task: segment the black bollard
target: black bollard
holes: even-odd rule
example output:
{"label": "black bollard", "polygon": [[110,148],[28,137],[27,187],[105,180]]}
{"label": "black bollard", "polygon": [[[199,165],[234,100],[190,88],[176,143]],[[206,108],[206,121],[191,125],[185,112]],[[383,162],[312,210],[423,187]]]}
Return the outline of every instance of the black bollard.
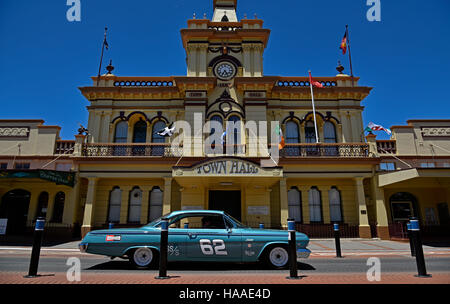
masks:
{"label": "black bollard", "polygon": [[169,221],[167,218],[163,218],[161,222],[161,234],[160,247],[159,268],[159,276],[154,278],[159,279],[168,279],[171,278],[167,276],[167,270],[168,248],[168,225]]}
{"label": "black bollard", "polygon": [[407,233],[409,240],[411,255],[411,256],[415,257],[415,250],[413,242],[413,240],[411,232],[411,224],[409,223],[407,223]]}
{"label": "black bollard", "polygon": [[45,223],[45,218],[39,217],[36,221],[34,233],[34,237],[31,258],[29,267],[29,271],[27,276],[23,276],[26,278],[34,278],[39,276],[37,274],[40,255],[41,246],[42,244],[43,234]]}
{"label": "black bollard", "polygon": [[335,242],[336,252],[336,258],[342,258],[341,251],[340,239],[340,235],[339,224],[336,223],[333,225],[334,229]]}
{"label": "black bollard", "polygon": [[289,252],[290,272],[290,276],[286,278],[289,279],[302,279],[298,276],[297,259],[296,240],[296,236],[295,221],[292,219],[288,219],[288,223],[289,243]]}
{"label": "black bollard", "polygon": [[431,277],[431,275],[427,274],[421,239],[420,235],[420,231],[419,222],[417,219],[411,219],[410,222],[411,233],[415,250],[415,254],[417,267],[418,271],[418,275],[414,275],[417,277],[423,277],[421,278]]}

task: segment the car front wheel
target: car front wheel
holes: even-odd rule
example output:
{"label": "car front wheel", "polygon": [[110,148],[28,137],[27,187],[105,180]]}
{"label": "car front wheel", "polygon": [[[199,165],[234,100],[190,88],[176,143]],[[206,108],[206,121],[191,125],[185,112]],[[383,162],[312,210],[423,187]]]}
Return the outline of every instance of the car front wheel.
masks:
{"label": "car front wheel", "polygon": [[156,259],[155,260],[155,255],[151,249],[147,248],[139,248],[135,250],[134,250],[129,257],[131,263],[135,268],[139,269],[143,269],[148,268],[153,265]]}
{"label": "car front wheel", "polygon": [[277,269],[281,269],[286,268],[289,262],[289,256],[288,251],[283,247],[277,246],[270,249],[267,255],[267,261],[269,265],[273,268]]}

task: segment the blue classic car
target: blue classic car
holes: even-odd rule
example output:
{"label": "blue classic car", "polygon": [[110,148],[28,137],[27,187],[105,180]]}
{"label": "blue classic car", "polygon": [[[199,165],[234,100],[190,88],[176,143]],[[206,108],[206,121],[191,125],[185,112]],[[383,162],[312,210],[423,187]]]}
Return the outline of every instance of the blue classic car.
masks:
{"label": "blue classic car", "polygon": [[[157,219],[145,226],[138,228],[99,230],[92,231],[87,234],[79,245],[80,251],[104,256],[127,258],[135,268],[146,268],[158,265],[158,261],[161,225],[161,219],[165,217],[169,219],[168,261],[250,262],[265,262],[273,268],[284,268],[289,265],[288,242],[288,232],[284,230],[254,229],[245,226],[235,219],[222,211],[202,210],[187,210],[183,211],[176,211]],[[305,234],[296,232],[297,248],[297,259],[309,257],[310,251],[306,248],[309,242],[309,238]]]}

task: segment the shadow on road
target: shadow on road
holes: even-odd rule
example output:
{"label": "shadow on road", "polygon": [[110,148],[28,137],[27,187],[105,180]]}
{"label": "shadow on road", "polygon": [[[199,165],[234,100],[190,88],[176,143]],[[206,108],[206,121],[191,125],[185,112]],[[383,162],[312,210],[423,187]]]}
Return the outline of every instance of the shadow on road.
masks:
{"label": "shadow on road", "polygon": [[[241,270],[270,270],[271,268],[263,264],[259,263],[232,263],[200,262],[170,262],[168,265],[168,270],[175,271],[173,270],[192,271],[224,271]],[[116,260],[95,265],[84,270],[134,270],[133,266],[127,261],[123,260]],[[298,270],[315,270],[314,266],[304,263],[298,263]],[[154,268],[155,271],[159,268]]]}

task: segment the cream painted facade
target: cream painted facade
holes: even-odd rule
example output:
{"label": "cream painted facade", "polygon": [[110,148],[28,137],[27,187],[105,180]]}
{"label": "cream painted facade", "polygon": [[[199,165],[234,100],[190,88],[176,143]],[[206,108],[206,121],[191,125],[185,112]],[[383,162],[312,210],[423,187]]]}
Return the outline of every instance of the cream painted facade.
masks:
{"label": "cream painted facade", "polygon": [[[390,141],[377,141],[374,135],[364,136],[362,101],[370,94],[371,87],[359,86],[359,77],[352,78],[341,71],[335,76],[315,77],[324,87],[314,89],[318,143],[316,143],[309,77],[264,76],[263,55],[269,41],[270,30],[264,28],[262,19],[236,19],[236,0],[215,0],[213,20],[195,18],[188,21],[187,29],[181,29],[181,41],[186,52],[187,76],[151,77],[116,76],[110,73],[92,79],[92,85],[80,87],[80,91],[89,102],[87,131],[82,129],[71,144],[72,151],[62,158],[56,153],[51,157],[72,162],[72,171],[76,176],[76,182],[67,192],[63,223],[81,227],[82,234],[94,229],[107,227],[110,222],[123,227],[143,225],[157,217],[175,210],[192,209],[221,209],[252,227],[264,222],[266,227],[284,228],[288,218],[294,218],[298,224],[297,229],[308,232],[311,237],[323,236],[331,232],[332,223],[340,222],[345,236],[389,238],[404,221],[393,217],[392,198],[397,202],[405,197],[397,193],[412,193],[415,198],[414,205],[423,224],[430,224],[430,208],[434,208],[436,217],[438,204],[450,202],[448,180],[450,169],[418,168],[417,159],[439,159],[443,165],[450,157],[450,141],[446,130],[449,121],[412,121],[406,126],[392,127],[393,135]],[[220,135],[227,129],[213,129],[207,124],[216,121],[226,122],[231,120],[243,123],[238,128],[227,131],[226,143],[222,144],[221,136],[215,138],[214,144],[232,150],[231,154],[205,151],[211,134]],[[280,124],[286,145],[280,151],[271,121]],[[0,189],[5,193],[13,188],[23,188],[19,179],[9,186],[0,179]],[[173,136],[163,137],[156,134],[174,123],[176,128]],[[386,172],[382,164],[393,160],[398,164],[394,172]],[[425,194],[431,190],[435,193],[432,200]],[[55,135],[54,142],[62,146],[61,141]],[[446,224],[439,220],[433,223],[441,226]],[[258,127],[255,136],[252,124]],[[430,153],[429,142],[435,145]],[[402,168],[408,162],[413,167]],[[33,154],[36,161],[41,157]]]}

